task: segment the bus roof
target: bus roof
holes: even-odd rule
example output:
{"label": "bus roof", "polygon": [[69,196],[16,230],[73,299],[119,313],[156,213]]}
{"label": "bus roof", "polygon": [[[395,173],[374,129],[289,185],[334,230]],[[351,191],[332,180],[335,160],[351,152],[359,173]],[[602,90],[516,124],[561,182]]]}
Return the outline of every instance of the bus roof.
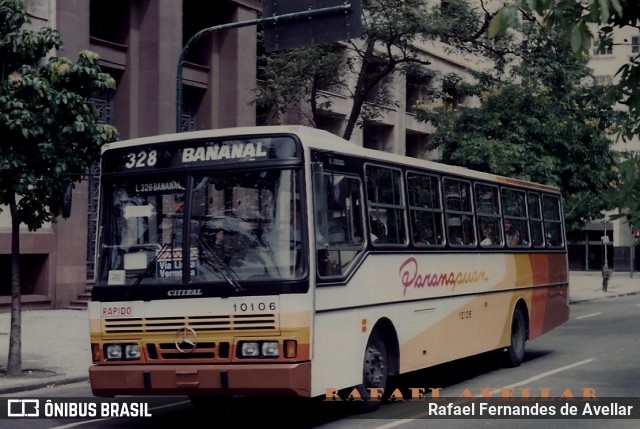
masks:
{"label": "bus roof", "polygon": [[535,188],[556,193],[560,192],[557,187],[478,171],[459,166],[444,164],[439,162],[410,157],[383,151],[361,147],[355,144],[327,131],[306,126],[298,125],[274,125],[270,126],[256,126],[224,128],[157,135],[124,140],[106,144],[102,146],[102,153],[111,149],[130,147],[153,144],[175,142],[194,139],[218,138],[232,136],[250,136],[272,134],[292,134],[298,136],[305,148],[313,148],[366,158],[373,162],[390,162],[420,169],[426,169],[479,179]]}

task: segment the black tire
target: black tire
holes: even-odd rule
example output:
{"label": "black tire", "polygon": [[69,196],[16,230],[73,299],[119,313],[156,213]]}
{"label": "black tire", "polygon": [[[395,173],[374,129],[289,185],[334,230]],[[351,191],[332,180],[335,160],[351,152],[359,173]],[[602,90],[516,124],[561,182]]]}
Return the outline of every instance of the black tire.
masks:
{"label": "black tire", "polygon": [[366,413],[374,411],[379,408],[382,398],[370,398],[371,393],[370,388],[379,388],[383,389],[382,397],[384,398],[389,378],[389,359],[387,346],[382,338],[374,332],[369,339],[364,353],[363,364],[363,383],[357,388],[363,400],[353,402],[357,411]]}
{"label": "black tire", "polygon": [[524,358],[527,338],[527,330],[526,321],[521,307],[516,307],[512,318],[511,327],[511,344],[504,351],[502,357],[502,362],[505,367],[518,367],[522,362]]}

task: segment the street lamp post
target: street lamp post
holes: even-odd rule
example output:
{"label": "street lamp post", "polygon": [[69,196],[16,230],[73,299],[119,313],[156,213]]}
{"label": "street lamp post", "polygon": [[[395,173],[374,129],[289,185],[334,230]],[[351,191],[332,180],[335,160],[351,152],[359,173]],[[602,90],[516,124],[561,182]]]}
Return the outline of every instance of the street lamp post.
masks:
{"label": "street lamp post", "polygon": [[608,283],[611,273],[608,267],[608,261],[607,248],[609,240],[607,233],[607,220],[605,216],[603,223],[604,227],[604,233],[602,237],[603,249],[603,258],[604,258],[602,270],[602,279],[603,277],[602,289],[605,293],[608,289]]}

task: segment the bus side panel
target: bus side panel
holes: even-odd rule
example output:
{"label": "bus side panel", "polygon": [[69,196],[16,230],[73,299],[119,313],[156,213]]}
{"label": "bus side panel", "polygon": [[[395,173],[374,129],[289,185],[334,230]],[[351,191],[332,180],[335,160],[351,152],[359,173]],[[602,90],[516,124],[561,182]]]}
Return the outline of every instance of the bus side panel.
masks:
{"label": "bus side panel", "polygon": [[569,317],[568,276],[568,265],[565,253],[556,254],[534,254],[530,256],[533,273],[534,290],[530,308],[529,339],[534,339],[567,321]]}
{"label": "bus side panel", "polygon": [[511,321],[516,304],[521,300],[527,307],[532,337],[568,320],[568,307],[566,293],[566,255],[562,253],[554,254],[433,254],[396,255],[370,255],[364,262],[347,285],[316,288],[316,305],[321,310],[317,313],[314,338],[313,394],[322,394],[324,389],[347,387],[361,382],[363,352],[371,329],[380,318],[389,319],[397,334],[400,351],[400,373],[416,370],[508,346],[510,342]]}
{"label": "bus side panel", "polygon": [[495,349],[506,345],[509,337],[506,327],[511,325],[504,322],[511,316],[512,303],[523,294],[508,292],[476,296],[455,297],[439,300],[426,319],[425,314],[414,312],[414,322],[426,327],[418,335],[401,342],[400,349],[401,360],[400,371],[406,372],[443,363]]}
{"label": "bus side panel", "polygon": [[311,396],[317,396],[336,390],[362,383],[362,375],[364,351],[369,332],[363,332],[362,321],[365,316],[361,311],[352,310],[316,314],[313,341],[312,379]]}
{"label": "bus side panel", "polygon": [[560,286],[544,288],[536,288],[533,293],[531,314],[529,339],[534,339],[567,321],[569,318],[569,307],[567,299],[568,291],[567,285],[560,285]]}

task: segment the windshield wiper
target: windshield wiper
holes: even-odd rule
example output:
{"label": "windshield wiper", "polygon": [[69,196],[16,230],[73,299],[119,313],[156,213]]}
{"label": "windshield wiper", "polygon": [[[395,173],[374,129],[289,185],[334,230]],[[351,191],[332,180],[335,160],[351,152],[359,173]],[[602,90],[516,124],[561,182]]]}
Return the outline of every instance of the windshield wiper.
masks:
{"label": "windshield wiper", "polygon": [[[214,249],[202,240],[199,240],[199,245],[207,251],[207,257],[202,256],[201,259],[205,264],[209,264],[211,266],[218,272],[219,272],[229,285],[238,293],[245,291],[245,290],[239,283],[236,278],[237,276],[231,267],[219,258]],[[204,254],[204,251],[199,253]]]}
{"label": "windshield wiper", "polygon": [[133,285],[134,287],[139,285],[143,279],[145,277],[149,274],[151,270],[160,257],[167,249],[171,248],[173,251],[173,247],[172,243],[164,243],[160,249],[144,270],[138,275]]}

